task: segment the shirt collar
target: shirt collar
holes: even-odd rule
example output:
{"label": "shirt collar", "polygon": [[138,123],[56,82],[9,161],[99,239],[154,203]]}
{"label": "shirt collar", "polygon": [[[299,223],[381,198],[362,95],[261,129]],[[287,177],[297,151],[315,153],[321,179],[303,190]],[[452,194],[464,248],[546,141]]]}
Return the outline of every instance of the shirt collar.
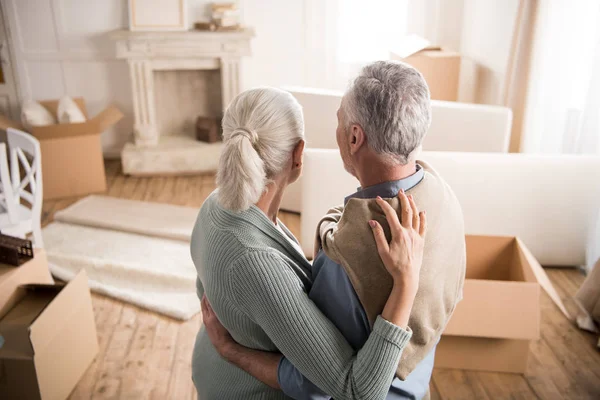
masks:
{"label": "shirt collar", "polygon": [[416,164],[416,172],[408,177],[398,180],[385,182],[364,188],[359,187],[355,193],[346,197],[344,204],[345,204],[352,198],[370,199],[379,196],[383,198],[389,198],[396,197],[401,189],[407,191],[417,185],[424,178],[424,169],[418,164]]}

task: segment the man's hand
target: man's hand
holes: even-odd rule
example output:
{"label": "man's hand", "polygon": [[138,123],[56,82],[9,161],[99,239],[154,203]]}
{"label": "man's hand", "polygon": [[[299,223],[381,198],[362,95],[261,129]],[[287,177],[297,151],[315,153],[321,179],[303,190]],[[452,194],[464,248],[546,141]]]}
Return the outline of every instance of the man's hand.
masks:
{"label": "man's hand", "polygon": [[218,319],[211,306],[205,294],[203,296],[201,302],[202,315],[206,333],[219,354],[224,358],[227,359],[231,349],[237,344],[227,330]]}
{"label": "man's hand", "polygon": [[203,295],[201,302],[202,315],[206,333],[219,354],[224,359],[242,369],[257,379],[275,389],[279,390],[280,388],[278,381],[278,366],[282,356],[278,353],[274,353],[246,348],[237,343],[218,319],[205,295]]}

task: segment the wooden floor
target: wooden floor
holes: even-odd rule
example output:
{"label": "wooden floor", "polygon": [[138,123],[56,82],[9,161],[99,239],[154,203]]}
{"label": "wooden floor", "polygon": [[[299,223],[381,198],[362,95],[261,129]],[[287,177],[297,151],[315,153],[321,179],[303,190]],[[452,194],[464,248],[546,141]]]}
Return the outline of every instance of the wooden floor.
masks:
{"label": "wooden floor", "polygon": [[[100,348],[100,352],[72,394],[70,399],[196,399],[191,377],[191,356],[195,336],[201,324],[200,315],[182,323],[94,293],[93,301]],[[431,387],[432,399],[600,399],[600,352],[595,349],[597,338],[593,335],[580,331],[564,318],[547,296],[543,293],[541,338],[533,343],[528,371],[525,375],[439,370],[434,371]],[[204,199],[215,188],[213,175],[190,177],[151,178],[135,178],[122,176],[118,161],[107,162],[108,195],[122,198],[161,202],[194,207],[200,207]],[[583,280],[582,273],[571,269],[547,269],[549,276],[568,307],[573,310],[571,298]],[[43,210],[43,224],[51,223],[54,212],[68,206],[78,199],[45,202]],[[299,234],[299,216],[282,212],[281,218],[295,234]]]}

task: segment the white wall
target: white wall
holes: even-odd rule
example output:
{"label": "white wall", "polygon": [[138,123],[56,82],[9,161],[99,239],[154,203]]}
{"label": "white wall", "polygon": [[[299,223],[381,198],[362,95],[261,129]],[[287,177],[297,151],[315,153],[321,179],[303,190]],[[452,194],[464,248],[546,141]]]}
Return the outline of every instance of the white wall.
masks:
{"label": "white wall", "polygon": [[[490,104],[500,104],[506,76],[519,0],[464,0],[460,44],[459,49],[463,58],[463,62],[461,66],[461,86],[459,96],[459,101]],[[452,19],[448,18],[445,24],[452,24]]]}
{"label": "white wall", "polygon": [[241,0],[240,4],[243,14],[244,23],[254,28],[257,36],[252,40],[252,57],[244,60],[243,67],[243,85],[244,89],[262,85],[274,86],[293,85],[303,85],[305,81],[305,40],[306,34],[304,17],[306,0]]}

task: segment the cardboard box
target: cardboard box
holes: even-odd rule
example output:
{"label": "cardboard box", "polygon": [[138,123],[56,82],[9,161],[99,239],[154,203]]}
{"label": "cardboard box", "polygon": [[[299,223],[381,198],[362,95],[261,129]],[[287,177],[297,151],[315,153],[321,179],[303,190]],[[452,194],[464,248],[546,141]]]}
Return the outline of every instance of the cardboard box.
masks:
{"label": "cardboard box", "polygon": [[49,271],[47,257],[44,249],[36,248],[34,251],[34,258],[30,260],[18,267],[10,265],[0,264],[0,320],[6,313],[6,312],[14,306],[18,300],[18,295],[15,289],[21,285],[30,283],[53,284],[54,281]]}
{"label": "cardboard box", "polygon": [[391,51],[391,58],[405,62],[414,67],[422,73],[430,89],[431,99],[450,101],[457,101],[458,97],[460,69],[461,62],[459,53],[437,46],[433,46],[426,40],[415,35],[409,35],[403,39],[395,49]]}
{"label": "cardboard box", "polygon": [[435,363],[435,367],[484,371],[524,373],[527,366],[530,341],[540,338],[540,281],[537,277],[546,274],[522,242],[516,237],[466,236],[467,268],[463,300],[459,303],[438,344]]}
{"label": "cardboard box", "polygon": [[[100,134],[120,120],[124,115],[114,106],[110,106],[97,115],[83,123],[59,124],[33,127],[30,133],[40,141],[42,156],[42,172],[44,199],[54,199],[102,192],[106,191],[106,180]],[[0,129],[12,128],[25,130],[20,122],[0,116]],[[39,102],[54,115],[57,115],[58,100]],[[73,99],[84,114],[88,118],[84,100],[80,98]]]}
{"label": "cardboard box", "polygon": [[98,345],[90,293],[85,272],[81,271],[72,281],[65,285],[31,284],[16,288],[18,300],[0,321],[0,336],[4,338],[0,353],[0,399],[66,399],[93,360],[98,351]]}

